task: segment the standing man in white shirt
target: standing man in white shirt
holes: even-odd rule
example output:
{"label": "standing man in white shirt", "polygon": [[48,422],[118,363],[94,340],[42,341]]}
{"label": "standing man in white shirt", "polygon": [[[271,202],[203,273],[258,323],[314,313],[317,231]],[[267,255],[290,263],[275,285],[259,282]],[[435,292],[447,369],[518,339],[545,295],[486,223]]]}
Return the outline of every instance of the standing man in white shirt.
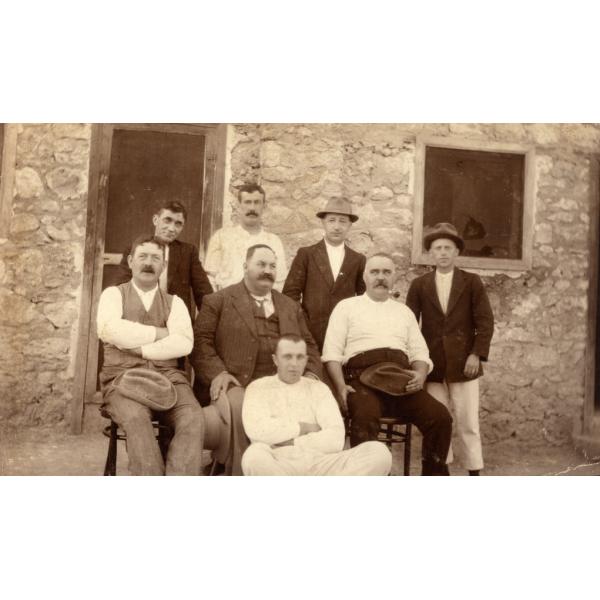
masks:
{"label": "standing man in white shirt", "polygon": [[316,215],[321,221],[324,232],[323,240],[311,246],[299,248],[293,261],[282,292],[301,304],[306,314],[310,331],[321,352],[322,350],[328,323],[331,312],[340,300],[362,294],[365,290],[363,275],[366,257],[350,248],[345,242],[352,226],[358,219],[349,200],[342,198],[334,198],[329,200],[323,210]]}
{"label": "standing man in white shirt", "polygon": [[244,428],[251,442],[242,458],[242,469],[245,475],[388,475],[391,468],[391,453],[383,443],[375,441],[366,442],[348,450],[344,450],[345,432],[343,421],[337,404],[329,388],[323,382],[303,376],[308,359],[306,342],[299,335],[283,335],[279,340],[272,358],[277,368],[277,374],[255,380],[247,388],[242,414]]}
{"label": "standing man in white shirt", "polygon": [[[322,358],[333,381],[342,411],[348,411],[351,420],[350,433],[351,446],[355,446],[365,441],[378,439],[380,416],[399,416],[414,424],[423,435],[422,475],[448,475],[446,460],[451,438],[452,419],[445,406],[423,390],[425,380],[432,367],[427,346],[414,315],[406,305],[389,298],[395,271],[394,261],[387,253],[376,253],[367,260],[364,275],[366,290],[364,295],[342,300],[333,310],[327,331]],[[406,395],[387,393],[381,387],[375,388],[360,380],[365,369],[378,365],[387,368],[390,363],[407,371],[410,377],[405,389]]]}
{"label": "standing man in white shirt", "polygon": [[[104,343],[104,359],[100,378],[104,399],[104,407],[115,423],[126,433],[130,474],[136,475],[200,475],[204,432],[204,414],[194,395],[184,372],[178,368],[178,359],[189,354],[193,346],[193,331],[190,317],[184,302],[177,296],[168,294],[157,285],[164,266],[164,243],[150,236],[143,236],[134,241],[128,261],[133,277],[129,282],[103,290],[98,306],[97,325],[98,336]],[[152,426],[152,418],[157,418],[173,430],[165,465]]]}
{"label": "standing man in white shirt", "polygon": [[262,225],[262,215],[265,207],[266,197],[263,188],[256,184],[247,184],[238,187],[238,209],[239,223],[232,227],[225,227],[216,231],[210,239],[204,263],[204,267],[215,290],[220,290],[230,285],[240,283],[244,276],[243,266],[248,248],[261,244],[267,245],[275,252],[277,263],[277,278],[273,288],[281,292],[287,273],[287,267],[285,253],[282,242],[277,235],[266,230]]}
{"label": "standing man in white shirt", "polygon": [[[435,270],[412,281],[408,292],[406,303],[422,323],[422,331],[435,366],[427,378],[427,391],[446,406],[452,403],[462,465],[471,475],[478,475],[484,465],[479,424],[479,378],[483,373],[481,362],[487,361],[494,325],[493,313],[483,284],[479,276],[456,268],[456,259],[464,248],[464,242],[453,225],[449,223],[438,223],[425,235],[424,244],[435,262]],[[451,449],[447,461],[452,463],[453,457]]]}

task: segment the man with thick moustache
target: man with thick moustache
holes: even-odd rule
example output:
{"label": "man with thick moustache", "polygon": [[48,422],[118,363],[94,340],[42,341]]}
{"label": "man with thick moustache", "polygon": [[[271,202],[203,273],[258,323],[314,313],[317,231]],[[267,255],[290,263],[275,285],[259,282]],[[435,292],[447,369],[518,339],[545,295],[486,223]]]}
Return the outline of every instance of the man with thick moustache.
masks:
{"label": "man with thick moustache", "polygon": [[[380,416],[400,417],[415,425],[423,435],[422,464],[422,475],[449,475],[446,460],[451,438],[452,419],[446,407],[423,389],[427,375],[433,367],[427,346],[413,312],[402,303],[389,297],[395,271],[394,261],[387,253],[376,253],[367,260],[364,275],[366,294],[343,300],[333,310],[326,335],[322,358],[334,383],[338,400],[343,411],[348,411],[350,419],[350,441],[352,446],[378,438]],[[404,378],[404,386],[396,384]]]}
{"label": "man with thick moustache", "polygon": [[321,352],[322,349],[331,312],[340,300],[362,294],[365,290],[363,275],[366,257],[350,248],[345,242],[353,224],[359,219],[353,212],[351,203],[342,197],[329,200],[323,210],[317,213],[324,230],[324,236],[322,240],[311,246],[299,248],[293,261],[282,292],[301,304],[307,316],[309,328]]}
{"label": "man with thick moustache", "polygon": [[[133,278],[126,283],[106,288],[101,294],[97,315],[97,332],[104,345],[103,367],[100,374],[105,410],[116,424],[126,433],[130,474],[135,475],[200,475],[205,423],[204,414],[194,395],[184,372],[178,368],[178,359],[189,354],[193,345],[193,331],[189,314],[182,300],[161,290],[157,282],[164,267],[164,243],[149,236],[142,236],[134,241],[128,260]],[[154,417],[173,430],[173,436],[164,462],[151,424]]]}
{"label": "man with thick moustache", "polygon": [[243,280],[206,297],[194,325],[194,347],[190,359],[197,377],[210,387],[211,401],[215,402],[221,394],[226,394],[231,409],[231,448],[225,467],[226,474],[241,475],[241,458],[249,443],[242,425],[241,413],[245,387],[257,378],[276,374],[276,367],[272,359],[279,338],[284,334],[299,334],[307,343],[308,361],[305,375],[320,378],[323,372],[317,347],[310,333],[301,306],[294,301],[273,289],[277,270],[277,259],[273,250],[267,245],[259,244],[248,248],[243,266]]}
{"label": "man with thick moustache", "polygon": [[[159,288],[171,295],[175,295],[182,299],[186,306],[193,320],[194,314],[192,299],[197,309],[200,309],[204,296],[213,292],[209,279],[199,259],[199,253],[197,247],[191,244],[178,240],[186,222],[187,214],[185,207],[177,201],[163,203],[153,217],[154,237],[162,242],[165,246],[165,267],[162,272],[159,281]],[[124,253],[115,285],[128,281],[131,277],[131,271],[128,264],[129,248]]]}

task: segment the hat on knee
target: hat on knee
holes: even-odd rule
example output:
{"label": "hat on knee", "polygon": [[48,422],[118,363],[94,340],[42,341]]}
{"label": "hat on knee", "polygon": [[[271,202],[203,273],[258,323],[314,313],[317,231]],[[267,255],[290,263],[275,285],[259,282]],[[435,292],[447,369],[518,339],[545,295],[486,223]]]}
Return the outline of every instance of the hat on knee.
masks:
{"label": "hat on knee", "polygon": [[361,382],[366,386],[393,396],[403,396],[412,393],[406,391],[406,385],[413,377],[413,373],[401,367],[396,363],[392,362],[381,362],[372,365],[363,370],[359,378]]}
{"label": "hat on knee", "polygon": [[169,379],[157,371],[144,368],[134,368],[126,371],[118,378],[114,381],[113,388],[124,397],[138,402],[150,408],[155,411],[164,411],[173,408],[177,401],[177,393],[175,387]]}

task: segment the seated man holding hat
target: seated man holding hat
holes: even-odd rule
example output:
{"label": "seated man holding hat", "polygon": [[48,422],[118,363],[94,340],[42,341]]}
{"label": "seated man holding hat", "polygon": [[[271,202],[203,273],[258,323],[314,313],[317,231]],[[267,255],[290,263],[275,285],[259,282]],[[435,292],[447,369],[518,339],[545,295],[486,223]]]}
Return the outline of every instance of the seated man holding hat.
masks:
{"label": "seated man holding hat", "polygon": [[278,372],[274,375],[258,378],[247,386],[242,412],[244,429],[251,441],[242,458],[242,469],[245,475],[388,475],[391,468],[391,454],[385,445],[377,441],[368,441],[348,450],[344,450],[345,432],[343,420],[336,402],[328,386],[320,381],[302,375],[308,362],[307,345],[300,335],[289,334],[279,337],[273,357]]}
{"label": "seated man holding hat", "polygon": [[344,411],[348,411],[350,419],[350,441],[352,446],[378,438],[380,416],[400,417],[415,425],[423,435],[422,475],[449,475],[446,460],[451,438],[452,419],[446,407],[423,389],[426,378],[433,365],[425,342],[413,312],[406,306],[390,297],[395,268],[391,255],[377,252],[366,261],[364,276],[367,291],[364,295],[345,299],[338,303],[332,313],[326,335],[322,358],[334,383],[339,403]]}
{"label": "seated man holding hat", "polygon": [[[109,287],[103,291],[98,305],[97,324],[98,337],[104,342],[104,359],[100,378],[104,399],[104,408],[113,420],[126,434],[130,474],[135,475],[202,475],[202,453],[205,424],[203,411],[194,395],[184,372],[178,368],[178,358],[188,355],[194,346],[191,320],[184,302],[177,296],[168,294],[158,286],[159,277],[164,267],[164,243],[150,236],[142,236],[133,242],[128,260],[132,275],[131,280],[118,286]],[[172,428],[173,434],[165,464],[155,437],[152,422],[153,417]]]}

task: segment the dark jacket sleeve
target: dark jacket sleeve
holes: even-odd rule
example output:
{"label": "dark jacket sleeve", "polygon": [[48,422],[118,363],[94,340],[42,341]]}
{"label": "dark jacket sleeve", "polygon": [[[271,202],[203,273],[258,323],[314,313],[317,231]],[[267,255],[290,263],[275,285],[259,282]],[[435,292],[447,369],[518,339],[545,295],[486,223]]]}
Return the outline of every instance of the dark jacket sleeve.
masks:
{"label": "dark jacket sleeve", "polygon": [[201,378],[204,383],[208,384],[220,373],[227,370],[225,365],[217,353],[215,344],[217,327],[218,327],[224,298],[219,294],[212,294],[205,297],[194,324],[194,344],[190,359],[196,375]]}
{"label": "dark jacket sleeve", "polygon": [[360,262],[359,266],[357,270],[357,276],[355,284],[356,295],[360,295],[364,294],[366,290],[366,286],[363,278],[364,274],[364,270],[366,265],[366,256],[361,255]]}
{"label": "dark jacket sleeve", "polygon": [[484,286],[479,276],[473,274],[472,287],[472,304],[473,318],[476,330],[475,337],[471,353],[479,356],[482,361],[487,361],[494,327],[494,318],[490,303]]}
{"label": "dark jacket sleeve", "polygon": [[297,318],[301,332],[300,334],[304,339],[307,345],[308,361],[306,370],[313,373],[322,379],[323,375],[323,369],[320,355],[317,344],[315,342],[309,330],[304,312],[300,306],[296,304]]}
{"label": "dark jacket sleeve", "polygon": [[308,255],[301,247],[294,258],[283,287],[282,293],[299,303],[302,301],[302,296],[305,290],[308,262]]}
{"label": "dark jacket sleeve", "polygon": [[418,322],[421,315],[421,300],[419,290],[420,285],[417,279],[415,279],[410,284],[406,299],[406,305],[412,310],[416,318]]}
{"label": "dark jacket sleeve", "polygon": [[199,254],[198,249],[194,246],[192,246],[192,254],[190,260],[190,282],[196,306],[199,311],[201,309],[203,298],[209,294],[213,293],[213,288],[203,267],[199,259]]}

